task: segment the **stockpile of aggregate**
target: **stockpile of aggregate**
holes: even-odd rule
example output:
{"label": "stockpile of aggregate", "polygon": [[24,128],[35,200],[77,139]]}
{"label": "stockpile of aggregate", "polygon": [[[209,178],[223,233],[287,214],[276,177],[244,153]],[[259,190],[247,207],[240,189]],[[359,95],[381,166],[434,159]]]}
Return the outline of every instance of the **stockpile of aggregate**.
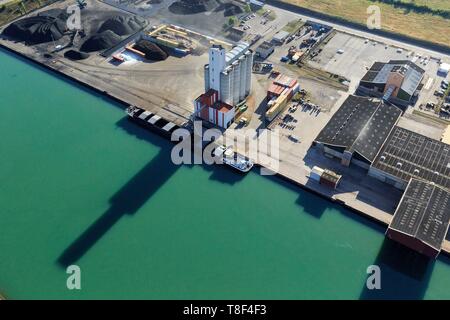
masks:
{"label": "stockpile of aggregate", "polygon": [[71,60],[83,60],[88,58],[89,56],[89,54],[82,52],[81,52],[74,50],[69,50],[64,53],[64,55],[65,57]]}
{"label": "stockpile of aggregate", "polygon": [[221,4],[216,10],[217,11],[224,11],[224,16],[226,17],[235,16],[243,13],[244,12],[242,8],[239,6],[235,4],[231,3],[223,3],[225,4]]}
{"label": "stockpile of aggregate", "polygon": [[118,44],[123,38],[112,31],[108,30],[96,34],[92,36],[84,42],[80,49],[81,51],[86,52],[93,52],[108,49]]}
{"label": "stockpile of aggregate", "polygon": [[105,31],[111,31],[120,36],[128,35],[134,33],[138,31],[144,27],[144,22],[135,16],[115,16],[106,20],[99,28],[98,33],[101,33]]}
{"label": "stockpile of aggregate", "polygon": [[10,24],[3,32],[3,34],[17,41],[22,41],[30,45],[44,43],[58,40],[62,38],[66,30],[66,21],[67,15],[61,10],[50,10],[46,12],[43,12],[36,16],[21,19]]}
{"label": "stockpile of aggregate", "polygon": [[109,49],[116,45],[128,35],[135,33],[142,29],[145,25],[144,21],[135,16],[112,16],[103,22],[97,32],[85,41],[79,49],[84,52],[94,52]]}
{"label": "stockpile of aggregate", "polygon": [[146,57],[146,59],[156,61],[160,61],[165,60],[168,58],[168,54],[157,45],[152,42],[147,40],[141,39],[134,46],[135,49],[145,53]]}
{"label": "stockpile of aggregate", "polygon": [[211,11],[215,9],[218,5],[218,2],[215,0],[179,0],[169,5],[169,11],[175,14],[180,14],[184,15],[193,14]]}

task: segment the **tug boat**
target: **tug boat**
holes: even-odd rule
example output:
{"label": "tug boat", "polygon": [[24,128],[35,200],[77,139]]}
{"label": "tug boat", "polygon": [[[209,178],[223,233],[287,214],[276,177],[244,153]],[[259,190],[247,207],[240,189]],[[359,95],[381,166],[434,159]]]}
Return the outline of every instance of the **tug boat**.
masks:
{"label": "tug boat", "polygon": [[218,157],[222,157],[223,163],[241,172],[246,173],[250,171],[254,165],[254,164],[250,159],[235,152],[234,152],[232,148],[222,145],[217,147],[214,151],[214,155]]}

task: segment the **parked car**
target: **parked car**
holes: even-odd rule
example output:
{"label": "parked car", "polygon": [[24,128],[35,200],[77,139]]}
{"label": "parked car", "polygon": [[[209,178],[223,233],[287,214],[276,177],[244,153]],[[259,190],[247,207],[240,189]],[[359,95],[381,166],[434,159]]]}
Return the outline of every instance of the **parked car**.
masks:
{"label": "parked car", "polygon": [[441,90],[436,90],[434,93],[435,96],[442,97],[444,96],[444,92]]}

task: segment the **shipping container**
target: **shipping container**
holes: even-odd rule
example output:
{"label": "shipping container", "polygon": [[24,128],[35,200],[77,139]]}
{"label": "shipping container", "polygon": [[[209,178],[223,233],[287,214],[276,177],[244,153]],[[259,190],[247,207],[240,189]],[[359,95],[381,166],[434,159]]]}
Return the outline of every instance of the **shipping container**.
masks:
{"label": "shipping container", "polygon": [[314,180],[318,182],[320,182],[322,174],[323,174],[324,170],[316,166],[314,166],[311,172],[309,177]]}

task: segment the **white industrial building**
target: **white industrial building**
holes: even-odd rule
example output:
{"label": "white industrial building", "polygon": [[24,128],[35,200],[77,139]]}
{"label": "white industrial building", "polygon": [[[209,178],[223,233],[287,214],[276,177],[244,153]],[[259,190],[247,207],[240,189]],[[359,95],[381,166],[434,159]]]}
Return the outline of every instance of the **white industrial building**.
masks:
{"label": "white industrial building", "polygon": [[219,100],[232,106],[237,104],[248,96],[251,90],[251,80],[253,60],[253,54],[249,47],[249,43],[241,42],[228,53],[221,45],[215,45],[209,49],[209,64],[205,66],[205,93],[212,89],[219,93]]}

